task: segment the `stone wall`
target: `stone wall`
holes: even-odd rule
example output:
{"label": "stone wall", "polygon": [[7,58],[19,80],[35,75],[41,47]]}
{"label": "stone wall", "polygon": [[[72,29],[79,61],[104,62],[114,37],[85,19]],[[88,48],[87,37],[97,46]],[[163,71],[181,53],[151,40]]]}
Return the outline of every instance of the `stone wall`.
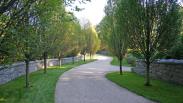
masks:
{"label": "stone wall", "polygon": [[[15,63],[9,66],[6,66],[8,67],[4,69],[0,69],[0,84],[3,84],[25,74],[25,63],[23,62],[19,62],[21,63]],[[38,60],[34,61],[31,61],[29,65],[29,70],[30,72],[34,72],[43,68],[43,60]],[[57,59],[48,59],[47,61],[47,65],[50,66],[58,66],[59,64],[59,60]],[[73,58],[71,57],[67,58],[63,58],[61,63],[64,64],[69,63],[73,61]],[[77,56],[79,57],[74,57],[74,61],[78,61],[82,59],[82,56]]]}
{"label": "stone wall", "polygon": [[[158,60],[155,62],[151,64],[150,69],[151,77],[157,79],[159,79],[174,83],[178,84],[182,84],[183,86],[183,60],[177,60],[171,59],[167,60],[163,59],[165,60]],[[145,63],[141,60],[138,60],[136,63],[136,67],[131,70],[136,73],[141,75],[145,75],[146,71]]]}

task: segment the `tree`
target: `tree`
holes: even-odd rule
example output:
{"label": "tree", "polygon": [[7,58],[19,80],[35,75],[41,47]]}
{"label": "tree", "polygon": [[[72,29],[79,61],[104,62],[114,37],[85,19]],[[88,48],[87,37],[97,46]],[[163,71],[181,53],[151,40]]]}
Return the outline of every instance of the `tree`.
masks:
{"label": "tree", "polygon": [[[52,49],[56,49],[57,45],[55,45],[56,41],[61,38],[63,37],[62,30],[62,19],[64,15],[65,11],[63,4],[64,3],[59,0],[45,0],[40,3],[37,8],[38,13],[39,25],[39,34],[41,38],[40,43],[41,50],[44,62],[44,73],[46,73],[47,65],[47,61],[48,55],[54,50]],[[43,16],[46,15],[48,16]]]}
{"label": "tree", "polygon": [[[73,7],[75,7],[70,4],[73,4],[76,0],[63,0],[63,1],[57,0],[1,0],[0,3],[0,64],[4,63],[10,59],[14,61],[18,61],[24,60],[26,64],[26,87],[30,86],[29,85],[29,64],[30,60],[38,59],[37,58],[41,55],[39,54],[44,54],[44,69],[46,73],[46,59],[48,58],[48,54],[55,49],[59,47],[55,44],[57,44],[60,39],[60,38],[65,37],[61,34],[63,33],[63,28],[62,30],[65,15],[66,13],[65,9],[65,5]],[[81,3],[83,3],[91,0],[77,0]],[[80,9],[77,5],[74,10],[80,11]],[[72,15],[72,13],[68,13],[66,14]]]}
{"label": "tree", "polygon": [[83,51],[84,55],[85,53],[89,53],[90,57],[91,60],[92,55],[96,53],[100,46],[100,40],[99,40],[97,32],[96,32],[94,27],[88,22],[89,23],[86,23],[83,30],[85,31],[83,33],[85,34],[83,36],[85,37],[83,38],[85,43],[84,42],[85,46],[82,51]]}
{"label": "tree", "polygon": [[[29,63],[30,61],[35,59],[38,54],[39,56],[38,52],[39,50],[39,46],[37,45],[39,41],[39,38],[36,31],[37,31],[36,29],[36,25],[35,23],[32,15],[31,14],[30,16],[31,12],[27,12],[27,14],[26,12],[22,18],[22,21],[19,21],[22,23],[18,23],[18,26],[17,24],[14,32],[14,42],[12,42],[16,45],[17,49],[16,47],[17,54],[18,53],[20,54],[22,59],[25,61],[26,67],[26,85],[24,86],[29,87]],[[25,29],[22,29],[23,28]]]}
{"label": "tree", "polygon": [[[92,31],[90,35],[89,40],[90,44],[89,42],[90,46],[88,47],[90,47],[89,51],[90,57],[91,59],[91,56],[95,54],[100,47],[100,38],[99,40],[98,35],[94,27],[91,28]],[[91,44],[92,42],[92,46]]]}
{"label": "tree", "polygon": [[74,57],[78,55],[80,52],[81,51],[80,46],[81,48],[80,43],[80,41],[81,27],[78,21],[76,20],[75,20],[71,22],[69,34],[70,34],[69,41],[69,45],[70,51],[69,56],[71,56],[74,64],[74,61],[75,63]]}
{"label": "tree", "polygon": [[101,50],[106,49],[110,49],[109,45],[108,44],[110,40],[110,36],[112,31],[111,22],[111,17],[108,15],[106,15],[97,26],[97,28],[96,28],[99,38],[101,41]]}
{"label": "tree", "polygon": [[55,45],[56,47],[54,51],[56,52],[52,52],[54,56],[55,55],[57,59],[58,57],[59,62],[59,66],[61,66],[62,62],[62,58],[66,56],[69,50],[70,52],[70,49],[68,47],[69,41],[68,43],[69,35],[67,34],[68,32],[67,31],[69,27],[68,25],[70,24],[67,22],[62,23],[62,26],[58,27],[60,28],[59,31],[60,29],[60,34],[62,34],[62,36],[59,36],[59,37],[56,42]]}
{"label": "tree", "polygon": [[[15,25],[21,21],[22,19],[22,17],[26,12],[31,10],[32,5],[34,5],[36,1],[40,1],[38,0],[1,0],[0,3],[0,64],[7,63],[11,61],[13,62],[16,59],[14,51],[11,51],[15,48],[16,49],[14,44],[12,44],[12,36],[13,38],[12,31],[14,30],[13,25]],[[12,58],[15,58],[15,59],[12,60]]]}
{"label": "tree", "polygon": [[179,13],[179,5],[177,4],[177,0],[132,0],[128,1],[124,0],[120,0],[119,6],[124,7],[122,10],[127,19],[124,21],[126,24],[123,29],[125,30],[127,34],[131,36],[131,43],[133,43],[135,48],[139,49],[145,58],[146,68],[146,81],[145,85],[147,86],[151,85],[150,80],[150,65],[154,60],[154,58],[158,51],[164,48],[165,47],[170,46],[173,44],[176,37],[180,32],[181,22],[182,21],[180,17],[181,17]]}
{"label": "tree", "polygon": [[[105,9],[105,13],[107,14],[107,17],[103,20],[108,19],[110,20],[108,21],[103,21],[106,25],[107,24],[109,25],[109,28],[106,28],[104,25],[102,29],[104,28],[105,29],[109,31],[110,31],[110,35],[107,35],[107,33],[105,32],[107,36],[107,43],[109,47],[109,48],[113,55],[115,55],[118,59],[120,63],[120,73],[122,76],[122,62],[125,54],[127,50],[128,44],[128,40],[129,36],[128,36],[123,28],[125,26],[125,22],[124,21],[126,18],[123,14],[124,11],[120,11],[124,9],[120,8],[120,6],[118,6],[118,2],[117,1],[109,0],[108,3],[108,4]],[[106,23],[104,22],[108,22],[108,23]]]}
{"label": "tree", "polygon": [[81,52],[80,52],[83,56],[84,63],[86,61],[87,47],[87,34],[85,29],[82,29],[80,37],[80,41],[81,45],[80,44],[81,50]]}

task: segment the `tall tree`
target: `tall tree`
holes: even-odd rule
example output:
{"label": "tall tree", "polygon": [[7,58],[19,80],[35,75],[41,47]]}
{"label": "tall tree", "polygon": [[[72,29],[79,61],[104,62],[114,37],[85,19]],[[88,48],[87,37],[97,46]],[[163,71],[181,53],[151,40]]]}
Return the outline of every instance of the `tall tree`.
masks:
{"label": "tall tree", "polygon": [[105,9],[105,11],[107,15],[109,18],[109,24],[111,24],[111,29],[108,29],[112,32],[111,33],[108,38],[108,45],[113,55],[115,55],[118,59],[120,63],[120,73],[122,76],[122,62],[128,46],[128,40],[129,36],[128,36],[123,28],[125,25],[124,19],[126,19],[126,18],[123,14],[124,11],[120,11],[123,10],[123,9],[118,6],[118,2],[114,0],[108,0],[108,4]]}
{"label": "tall tree", "polygon": [[111,22],[111,17],[108,15],[106,15],[99,24],[98,24],[96,29],[100,40],[101,40],[101,47],[102,51],[104,49],[110,49],[109,45],[108,45],[110,38],[110,36],[112,31]]}
{"label": "tall tree", "polygon": [[[22,23],[18,23],[18,26],[17,24],[14,32],[14,40],[13,42],[16,46],[17,51],[25,62],[26,66],[25,72],[26,74],[26,87],[29,87],[29,65],[30,61],[35,59],[39,54],[38,55],[39,46],[37,45],[39,42],[39,38],[37,34],[36,25],[36,24],[33,18],[34,18],[31,12],[30,11],[26,13],[25,13],[23,17],[22,16],[22,21],[19,21]],[[25,29],[22,29],[23,28]]]}
{"label": "tall tree", "polygon": [[[22,19],[22,17],[26,12],[31,10],[32,5],[34,5],[36,1],[40,1],[38,0],[1,0],[0,3],[0,63],[6,63],[10,61],[10,59],[15,58],[15,53],[13,52],[12,51],[15,46],[14,45],[11,41],[12,41],[12,36],[13,38],[12,31],[14,30],[13,25],[15,25],[21,21]],[[13,61],[12,59],[11,61]]]}
{"label": "tall tree", "polygon": [[146,81],[145,85],[147,86],[151,85],[150,80],[150,65],[154,60],[154,58],[158,51],[166,46],[170,46],[173,44],[176,37],[180,32],[181,23],[182,19],[179,13],[179,5],[177,4],[177,0],[132,0],[128,1],[124,0],[120,0],[119,6],[124,7],[126,8],[121,9],[126,17],[127,19],[123,22],[126,22],[126,24],[123,29],[124,29],[127,34],[131,36],[131,42],[134,43],[135,47],[139,49],[144,56],[145,57],[146,71]]}
{"label": "tall tree", "polygon": [[[62,29],[62,16],[64,16],[65,11],[63,3],[59,0],[45,0],[41,2],[39,6],[38,4],[37,11],[39,12],[38,15],[39,24],[40,28],[39,29],[39,34],[41,38],[40,43],[41,50],[44,62],[44,73],[46,73],[47,65],[47,60],[48,56],[52,50],[56,48],[56,46],[55,44],[57,40],[63,36],[61,31]],[[48,16],[43,16],[46,15]]]}
{"label": "tall tree", "polygon": [[80,37],[80,41],[81,45],[80,43],[81,51],[80,53],[84,56],[83,57],[84,63],[86,61],[87,47],[87,34],[85,29],[82,29],[81,32]]}
{"label": "tall tree", "polygon": [[83,33],[85,34],[82,36],[86,36],[82,39],[86,39],[84,40],[85,42],[85,47],[83,48],[83,52],[88,53],[90,56],[90,60],[93,54],[95,54],[100,47],[100,41],[98,37],[98,35],[94,27],[88,22],[89,23],[86,23],[83,30],[85,31]]}
{"label": "tall tree", "polygon": [[79,46],[80,42],[80,39],[81,27],[78,21],[76,20],[75,20],[71,22],[69,33],[70,34],[69,39],[69,45],[70,51],[69,56],[71,56],[74,64],[74,61],[75,63],[74,57],[78,55],[80,52],[80,44]]}

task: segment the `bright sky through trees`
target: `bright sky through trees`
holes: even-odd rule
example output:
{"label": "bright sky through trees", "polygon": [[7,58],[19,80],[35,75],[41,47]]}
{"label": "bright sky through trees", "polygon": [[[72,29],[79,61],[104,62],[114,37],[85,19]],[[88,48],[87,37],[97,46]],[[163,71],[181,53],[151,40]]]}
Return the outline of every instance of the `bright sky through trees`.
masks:
{"label": "bright sky through trees", "polygon": [[[81,24],[85,24],[87,21],[88,19],[92,24],[93,25],[97,25],[102,19],[105,15],[104,10],[106,3],[107,5],[107,0],[91,0],[91,2],[87,2],[86,4],[79,4],[78,2],[75,4],[82,8],[83,8],[85,9],[79,12],[74,12],[74,15],[79,19]],[[183,0],[178,0],[178,2],[183,2]],[[182,3],[181,4],[182,6]]]}
{"label": "bright sky through trees", "polygon": [[87,2],[86,4],[82,4],[76,3],[80,8],[84,8],[85,9],[79,12],[74,12],[75,16],[79,19],[80,19],[81,24],[84,24],[85,23],[87,19],[93,24],[91,25],[97,25],[102,19],[105,15],[104,10],[106,3],[107,5],[107,0],[91,0],[91,2]]}

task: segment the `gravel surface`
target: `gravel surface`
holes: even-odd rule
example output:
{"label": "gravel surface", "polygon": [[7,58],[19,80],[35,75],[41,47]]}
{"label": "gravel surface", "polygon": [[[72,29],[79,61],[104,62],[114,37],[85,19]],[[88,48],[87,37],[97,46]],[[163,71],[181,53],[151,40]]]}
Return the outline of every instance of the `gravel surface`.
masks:
{"label": "gravel surface", "polygon": [[[122,88],[115,84],[105,78],[106,73],[111,71],[115,71],[119,70],[119,67],[113,66],[110,65],[110,60],[111,62],[112,58],[103,56],[98,56],[98,60],[94,62],[82,65],[74,68],[68,71],[61,76],[58,81],[56,86],[55,97],[55,103],[155,103],[141,96],[139,96],[131,92],[126,89]],[[125,71],[131,71],[131,67],[123,67],[124,72]]]}

